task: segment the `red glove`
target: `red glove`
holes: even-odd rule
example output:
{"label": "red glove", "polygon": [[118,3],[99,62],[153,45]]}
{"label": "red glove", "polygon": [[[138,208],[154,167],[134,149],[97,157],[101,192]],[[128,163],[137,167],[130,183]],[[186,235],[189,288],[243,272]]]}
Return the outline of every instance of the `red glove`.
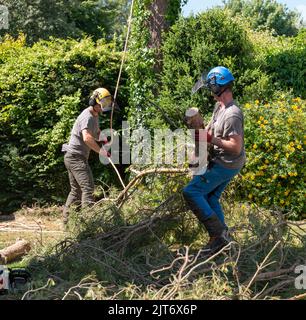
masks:
{"label": "red glove", "polygon": [[[206,131],[206,139],[204,138],[208,143],[211,143],[212,137],[212,135],[207,132],[209,131]],[[200,141],[200,137],[199,130],[195,130],[195,141],[198,142]],[[201,139],[203,136],[203,134],[201,134]],[[201,140],[202,142],[202,139]]]}

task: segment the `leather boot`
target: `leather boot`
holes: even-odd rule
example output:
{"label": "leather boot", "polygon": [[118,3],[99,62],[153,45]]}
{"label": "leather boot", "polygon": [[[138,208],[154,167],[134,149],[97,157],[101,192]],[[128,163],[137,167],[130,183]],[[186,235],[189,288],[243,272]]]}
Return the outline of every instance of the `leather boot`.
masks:
{"label": "leather boot", "polygon": [[216,214],[212,214],[209,218],[205,219],[203,223],[209,234],[210,238],[209,242],[204,246],[202,250],[204,255],[210,256],[216,253],[229,243],[229,241],[227,238],[227,230],[220,220],[219,219]]}

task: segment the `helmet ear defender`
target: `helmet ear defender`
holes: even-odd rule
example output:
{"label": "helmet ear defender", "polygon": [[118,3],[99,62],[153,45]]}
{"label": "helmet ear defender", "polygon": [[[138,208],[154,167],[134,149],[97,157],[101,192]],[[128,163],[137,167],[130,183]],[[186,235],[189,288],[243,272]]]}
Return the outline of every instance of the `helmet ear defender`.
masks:
{"label": "helmet ear defender", "polygon": [[91,96],[89,100],[89,106],[93,106],[92,107],[96,105],[97,104],[96,99],[98,94],[96,93],[98,92],[94,92]]}
{"label": "helmet ear defender", "polygon": [[212,92],[218,96],[222,96],[220,95],[227,90],[227,89],[232,87],[232,82],[224,86],[221,86],[217,84],[208,85],[208,87]]}

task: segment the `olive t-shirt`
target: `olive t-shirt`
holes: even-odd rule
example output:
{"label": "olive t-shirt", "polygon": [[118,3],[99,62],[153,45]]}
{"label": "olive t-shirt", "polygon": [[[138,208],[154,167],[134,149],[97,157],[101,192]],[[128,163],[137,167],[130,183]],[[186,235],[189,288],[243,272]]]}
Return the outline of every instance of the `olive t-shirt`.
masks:
{"label": "olive t-shirt", "polygon": [[98,117],[93,116],[91,112],[90,113],[90,108],[86,108],[77,118],[72,129],[70,137],[69,144],[65,146],[66,151],[70,153],[75,154],[81,155],[88,159],[90,151],[91,150],[86,144],[83,140],[82,131],[88,129],[95,139],[98,139],[99,129]]}
{"label": "olive t-shirt", "polygon": [[232,169],[240,169],[244,166],[246,159],[244,144],[244,119],[243,114],[241,110],[234,101],[224,108],[223,109],[219,103],[216,104],[209,126],[212,131],[214,136],[223,139],[227,139],[233,135],[239,135],[242,137],[243,141],[241,152],[238,155],[231,152],[225,150],[215,145],[213,146],[212,155],[211,161],[219,164],[227,168]]}

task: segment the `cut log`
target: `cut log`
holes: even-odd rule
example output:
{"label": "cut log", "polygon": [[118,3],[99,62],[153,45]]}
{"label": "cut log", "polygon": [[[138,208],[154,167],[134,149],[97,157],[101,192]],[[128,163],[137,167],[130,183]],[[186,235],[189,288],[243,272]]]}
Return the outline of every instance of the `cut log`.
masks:
{"label": "cut log", "polygon": [[0,263],[2,264],[6,264],[11,262],[21,257],[30,251],[31,247],[29,242],[25,240],[21,240],[10,246],[1,250],[0,251]]}

